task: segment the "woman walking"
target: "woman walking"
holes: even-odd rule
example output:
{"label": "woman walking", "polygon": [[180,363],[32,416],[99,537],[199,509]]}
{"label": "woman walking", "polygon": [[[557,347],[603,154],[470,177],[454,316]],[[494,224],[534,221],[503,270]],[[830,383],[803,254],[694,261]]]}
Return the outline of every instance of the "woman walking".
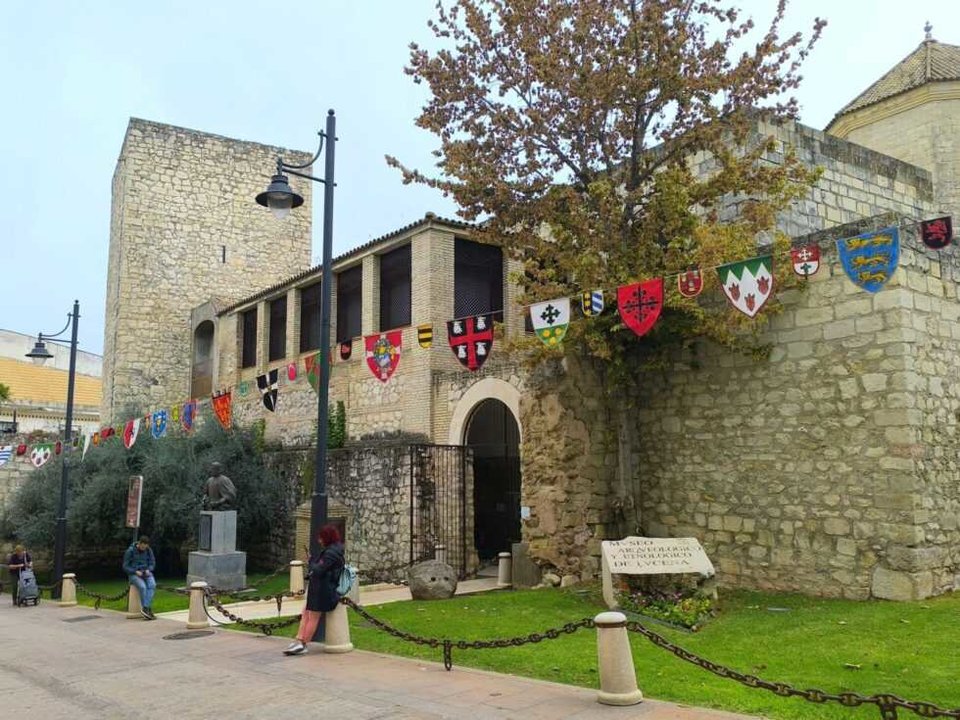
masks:
{"label": "woman walking", "polygon": [[344,565],[344,548],[337,528],[332,525],[326,525],[319,531],[318,538],[321,548],[320,556],[310,558],[308,565],[308,582],[305,605],[295,641],[283,652],[287,655],[299,655],[307,652],[307,644],[314,636],[323,613],[333,611],[341,600],[337,591],[340,574]]}

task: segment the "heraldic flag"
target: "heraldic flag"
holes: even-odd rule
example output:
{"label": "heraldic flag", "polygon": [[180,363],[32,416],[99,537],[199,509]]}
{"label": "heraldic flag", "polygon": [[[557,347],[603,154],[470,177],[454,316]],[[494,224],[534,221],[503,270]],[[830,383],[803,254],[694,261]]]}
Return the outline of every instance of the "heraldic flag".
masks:
{"label": "heraldic flag", "polygon": [[215,415],[225,430],[230,430],[232,426],[232,397],[230,389],[212,396],[211,402]]}
{"label": "heraldic flag", "polygon": [[314,391],[318,392],[320,376],[320,351],[311,355],[307,356],[304,361],[307,379]]}
{"label": "heraldic flag", "polygon": [[767,255],[720,266],[717,270],[723,291],[732,306],[752,319],[757,314],[772,294],[774,283],[772,272],[772,256]]}
{"label": "heraldic flag", "polygon": [[151,429],[152,435],[156,440],[162,437],[166,434],[168,418],[168,414],[166,408],[153,413],[151,420]]}
{"label": "heraldic flag", "polygon": [[194,399],[191,400],[183,404],[180,417],[181,424],[184,430],[188,432],[192,430],[196,417],[197,401]]}
{"label": "heraldic flag", "polygon": [[546,345],[552,347],[558,345],[566,334],[570,320],[570,299],[565,297],[530,305],[530,315],[533,327],[539,339]]}
{"label": "heraldic flag", "polygon": [[12,455],[13,451],[13,445],[9,445],[5,446],[0,446],[0,467],[7,463],[10,459]]}
{"label": "heraldic flag", "polygon": [[53,455],[53,444],[39,444],[32,448],[30,456],[31,463],[38,468],[44,465]]}
{"label": "heraldic flag", "polygon": [[644,282],[618,287],[618,311],[625,325],[631,329],[637,336],[643,336],[653,327],[661,313],[663,302],[663,278],[656,278]]}
{"label": "heraldic flag", "polygon": [[899,232],[897,227],[892,226],[882,230],[836,241],[840,262],[849,279],[857,286],[869,292],[876,293],[886,284],[896,271],[899,261]]}
{"label": "heraldic flag", "polygon": [[136,418],[138,419],[128,421],[123,428],[123,441],[126,449],[130,449],[135,444],[139,431],[141,422],[141,418]]}
{"label": "heraldic flag", "polygon": [[278,369],[274,369],[265,374],[257,376],[256,381],[262,396],[262,401],[265,408],[271,412],[275,412],[278,393]]}
{"label": "heraldic flag", "polygon": [[480,368],[489,356],[494,341],[493,334],[493,323],[490,315],[478,315],[447,321],[448,337],[448,342],[457,360],[470,371],[475,371]]}
{"label": "heraldic flag", "polygon": [[386,382],[393,374],[400,360],[402,340],[402,333],[399,329],[398,330],[370,335],[364,337],[367,364],[374,376],[382,382]]}

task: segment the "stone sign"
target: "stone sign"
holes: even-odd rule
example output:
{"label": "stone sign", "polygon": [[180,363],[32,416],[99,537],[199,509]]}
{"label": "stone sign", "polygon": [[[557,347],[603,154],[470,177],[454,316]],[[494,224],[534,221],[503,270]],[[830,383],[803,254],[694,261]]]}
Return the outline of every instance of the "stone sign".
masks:
{"label": "stone sign", "polygon": [[696,573],[711,578],[715,573],[714,567],[696,538],[652,538],[631,536],[618,541],[605,541],[601,542],[602,580],[603,598],[611,609],[618,605],[613,591],[612,574],[673,574]]}

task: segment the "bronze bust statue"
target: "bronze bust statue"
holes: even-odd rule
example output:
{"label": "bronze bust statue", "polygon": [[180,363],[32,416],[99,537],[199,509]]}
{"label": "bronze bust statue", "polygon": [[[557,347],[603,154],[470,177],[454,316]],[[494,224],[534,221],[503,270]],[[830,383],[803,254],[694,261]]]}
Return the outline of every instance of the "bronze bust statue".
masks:
{"label": "bronze bust statue", "polygon": [[205,487],[205,506],[211,510],[223,511],[236,509],[236,489],[230,478],[222,474],[222,468],[220,464],[215,462],[210,465],[211,476],[207,479]]}

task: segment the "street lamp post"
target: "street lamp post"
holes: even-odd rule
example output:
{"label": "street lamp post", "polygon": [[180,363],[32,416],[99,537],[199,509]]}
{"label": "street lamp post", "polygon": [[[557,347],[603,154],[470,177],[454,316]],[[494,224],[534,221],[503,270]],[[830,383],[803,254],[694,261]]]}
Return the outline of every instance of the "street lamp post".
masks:
{"label": "street lamp post", "polygon": [[[329,422],[330,335],[332,286],[332,242],[335,132],[336,118],[332,108],[327,114],[325,131],[319,132],[320,140],[317,152],[309,162],[301,165],[286,163],[281,156],[277,158],[276,173],[266,191],[257,195],[256,202],[270,209],[279,220],[285,218],[291,209],[303,205],[303,197],[290,188],[285,172],[324,184],[322,244],[321,310],[320,315],[320,375],[318,387],[318,426],[315,459],[315,480],[311,499],[310,554],[316,556],[319,552],[318,532],[327,521],[328,503],[326,488],[327,453]],[[312,166],[325,148],[324,177],[319,178],[300,171]]]}
{"label": "street lamp post", "polygon": [[75,300],[72,313],[68,313],[68,324],[58,333],[45,335],[41,332],[34,347],[26,356],[32,359],[35,364],[40,365],[54,356],[46,349],[44,339],[66,345],[66,340],[56,340],[71,327],[70,352],[65,427],[61,468],[61,482],[55,534],[54,559],[54,568],[52,597],[58,600],[61,596],[61,581],[64,569],[67,534],[67,523],[66,518],[69,471],[69,461],[72,436],[73,407],[76,371],[76,358],[78,339],[79,301]]}

